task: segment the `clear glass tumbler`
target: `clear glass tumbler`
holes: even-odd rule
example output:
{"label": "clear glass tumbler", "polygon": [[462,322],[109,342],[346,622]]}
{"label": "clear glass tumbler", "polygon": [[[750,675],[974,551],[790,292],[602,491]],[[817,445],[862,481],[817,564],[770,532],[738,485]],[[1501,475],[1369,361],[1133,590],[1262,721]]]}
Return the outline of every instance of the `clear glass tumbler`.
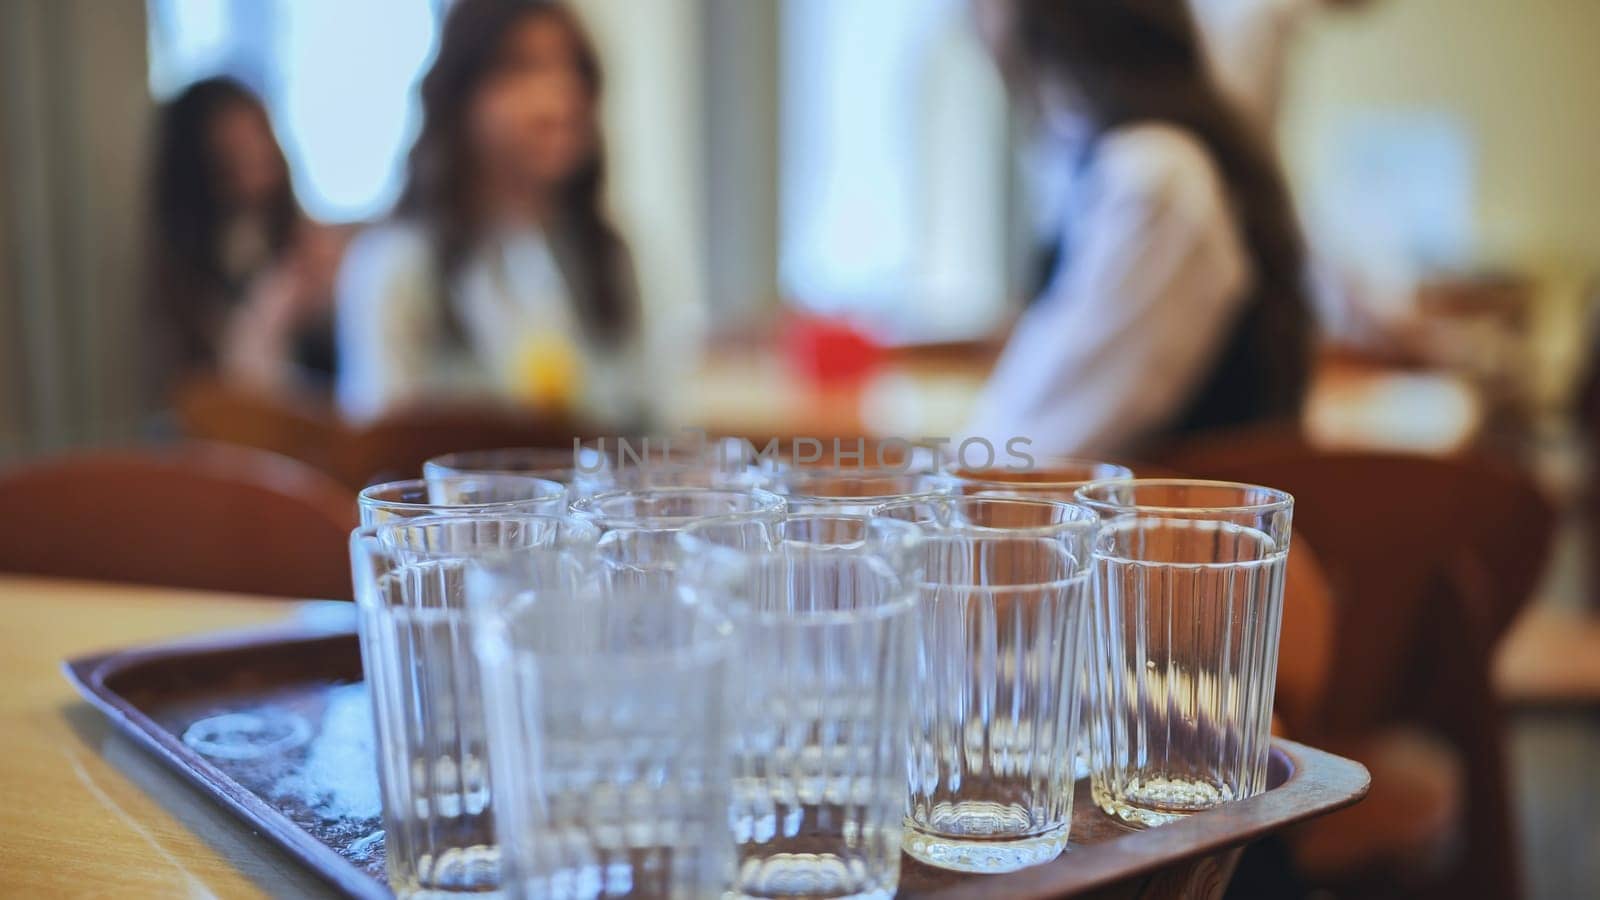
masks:
{"label": "clear glass tumbler", "polygon": [[473,571],[469,580],[479,658],[486,694],[496,817],[507,896],[518,898],[679,898],[693,900],[719,896],[728,883],[733,842],[729,821],[728,668],[732,634],[728,619],[709,604],[583,588],[569,591],[546,561],[518,559]]}
{"label": "clear glass tumbler", "polygon": [[566,486],[558,482],[527,476],[500,474],[473,474],[398,481],[369,486],[358,494],[361,525],[368,526],[399,519],[441,515],[563,514],[566,510],[568,494]]}
{"label": "clear glass tumbler", "polygon": [[737,843],[736,875],[730,896],[770,898],[834,897],[890,898],[898,888],[910,714],[913,707],[919,529],[908,523],[854,516],[793,516],[779,523],[711,521],[691,525],[680,538],[686,549],[685,586],[730,612],[739,635],[739,654],[750,663],[738,671],[731,700],[734,740],[732,819]]}
{"label": "clear glass tumbler", "polygon": [[1092,790],[1097,806],[1124,822],[1140,826],[1156,825],[1265,790],[1285,569],[1289,549],[1293,499],[1282,491],[1252,485],[1186,480],[1140,480],[1090,485],[1079,490],[1079,501],[1103,517],[1095,548],[1097,663],[1092,669],[1095,719]]}
{"label": "clear glass tumbler", "polygon": [[784,469],[773,476],[773,489],[787,498],[791,511],[850,515],[870,515],[874,509],[886,503],[908,498],[930,498],[951,493],[951,480],[935,473],[904,470],[890,466],[877,468],[831,467]]}
{"label": "clear glass tumbler", "polygon": [[1057,501],[1004,497],[974,497],[902,502],[884,506],[879,514],[919,522],[926,535],[922,583],[921,695],[914,741],[905,851],[926,864],[963,871],[1002,873],[1049,861],[1065,849],[1071,825],[1082,656],[1090,614],[1091,551],[1098,518],[1087,508]]}
{"label": "clear glass tumbler", "polygon": [[955,482],[955,493],[966,495],[992,492],[1015,493],[1024,496],[1074,503],[1077,489],[1090,483],[1101,481],[1132,480],[1133,471],[1124,465],[1097,460],[1074,458],[1042,458],[1030,468],[1015,470],[1000,466],[983,469],[968,469],[953,465],[945,471]]}
{"label": "clear glass tumbler", "polygon": [[744,521],[769,524],[779,521],[786,511],[785,499],[768,491],[678,487],[612,491],[580,498],[572,503],[573,514],[594,523],[603,532],[597,551],[596,577],[606,589],[642,594],[671,595],[677,588],[677,568],[682,551],[676,539],[679,532],[696,523],[708,520]]}
{"label": "clear glass tumbler", "polygon": [[[946,471],[954,480],[954,493],[965,496],[1016,496],[1074,503],[1078,487],[1097,481],[1124,481],[1133,479],[1133,472],[1125,466],[1103,461],[1078,458],[1043,458],[1027,469],[1013,470],[1002,467],[975,469],[952,467]],[[1090,737],[1092,730],[1089,681],[1086,670],[1078,676],[1080,725],[1075,751],[1074,778],[1088,777],[1090,770]],[[1092,640],[1092,628],[1084,628],[1084,641]],[[1089,659],[1089,647],[1085,646],[1082,659]]]}
{"label": "clear glass tumbler", "polygon": [[467,570],[485,559],[505,555],[556,560],[551,571],[575,585],[598,534],[593,525],[568,518],[537,516],[450,516],[400,520],[356,530],[350,543],[365,680],[372,699],[390,886],[401,897],[430,897],[497,890],[499,882],[499,853],[495,838],[481,686],[473,654],[465,591]]}

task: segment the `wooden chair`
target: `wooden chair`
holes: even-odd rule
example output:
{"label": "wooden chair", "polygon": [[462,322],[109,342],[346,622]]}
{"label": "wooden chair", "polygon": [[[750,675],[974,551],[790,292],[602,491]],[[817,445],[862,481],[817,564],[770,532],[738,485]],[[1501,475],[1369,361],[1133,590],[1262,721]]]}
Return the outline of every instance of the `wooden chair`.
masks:
{"label": "wooden chair", "polygon": [[332,468],[345,484],[358,488],[380,481],[420,477],[422,464],[429,458],[453,451],[522,447],[570,448],[574,436],[586,437],[598,432],[573,422],[532,417],[497,408],[416,409],[391,415],[367,426],[351,428],[337,447]]}
{"label": "wooden chair", "polygon": [[[1164,464],[1196,475],[1264,483],[1296,495],[1295,526],[1320,550],[1336,600],[1336,652],[1327,694],[1311,731],[1296,736],[1353,756],[1373,768],[1373,792],[1368,801],[1303,831],[1300,858],[1352,867],[1358,862],[1329,849],[1360,837],[1372,848],[1411,852],[1451,841],[1452,834],[1417,835],[1418,822],[1459,830],[1459,853],[1431,879],[1441,895],[1516,897],[1520,888],[1505,768],[1503,720],[1489,681],[1492,648],[1528,599],[1544,566],[1555,527],[1555,513],[1527,475],[1491,460],[1467,456],[1448,459],[1313,450],[1293,433],[1260,432],[1211,438],[1167,453]],[[1406,865],[1406,859],[1369,860],[1376,870]],[[1418,784],[1420,779],[1447,778],[1459,770],[1459,784]]]}
{"label": "wooden chair", "polygon": [[342,428],[331,406],[322,398],[266,392],[244,388],[209,377],[187,379],[177,387],[171,399],[183,436],[195,440],[227,443],[265,450],[305,462],[324,471],[331,471],[336,446],[343,440]]}
{"label": "wooden chair", "polygon": [[80,453],[40,460],[0,472],[0,504],[7,513],[0,521],[0,571],[318,599],[351,598],[347,540],[357,520],[354,494],[325,475],[293,460],[258,450],[220,444],[187,443],[173,447]]}

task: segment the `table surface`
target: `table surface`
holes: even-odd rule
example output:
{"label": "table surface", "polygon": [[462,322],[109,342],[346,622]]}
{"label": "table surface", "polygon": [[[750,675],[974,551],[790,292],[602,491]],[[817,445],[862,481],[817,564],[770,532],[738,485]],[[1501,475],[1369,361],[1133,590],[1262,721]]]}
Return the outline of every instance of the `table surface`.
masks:
{"label": "table surface", "polygon": [[[61,670],[62,660],[120,647],[167,642],[183,636],[309,618],[321,613],[330,622],[309,621],[312,628],[349,620],[347,604],[302,604],[236,595],[0,575],[0,606],[8,626],[0,634],[0,673],[9,688],[0,692],[0,727],[8,751],[0,769],[0,871],[5,873],[6,889],[20,896],[103,894],[121,896],[332,896],[330,889],[309,870],[252,831],[211,798],[183,781],[79,698]],[[1338,806],[1359,795],[1344,792]]]}
{"label": "table surface", "polygon": [[0,862],[7,893],[15,896],[100,895],[127,897],[212,896],[333,896],[324,883],[293,859],[253,834],[227,811],[177,777],[144,750],[115,731],[102,715],[81,701],[60,670],[61,660],[91,652],[211,631],[269,623],[296,615],[296,605],[234,595],[31,578],[0,577],[0,612],[6,624],[0,632],[0,728],[6,751],[0,765]]}

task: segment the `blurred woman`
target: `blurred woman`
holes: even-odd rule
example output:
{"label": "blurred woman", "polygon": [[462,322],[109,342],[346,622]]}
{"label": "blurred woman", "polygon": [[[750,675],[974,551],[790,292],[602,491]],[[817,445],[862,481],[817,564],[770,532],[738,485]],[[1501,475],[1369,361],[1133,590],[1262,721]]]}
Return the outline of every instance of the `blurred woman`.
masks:
{"label": "blurred woman", "polygon": [[1021,435],[1044,454],[1116,454],[1187,433],[1296,416],[1308,376],[1311,321],[1303,272],[1303,248],[1283,178],[1269,152],[1234,114],[1210,80],[1184,0],[987,0],[978,4],[979,24],[1015,91],[1037,114],[1062,181],[1065,213],[1053,271],[1042,294],[1019,320],[981,398],[971,433],[1002,442]]}
{"label": "blurred woman", "polygon": [[150,303],[164,329],[166,357],[183,372],[204,371],[259,387],[280,388],[305,379],[325,381],[332,375],[331,289],[342,246],[338,234],[308,221],[295,199],[286,163],[261,102],[240,83],[215,77],[193,84],[160,110],[154,161],[151,236],[154,246]]}
{"label": "blurred woman", "polygon": [[512,401],[610,423],[634,423],[641,414],[642,379],[633,369],[639,313],[629,253],[602,209],[603,165],[597,114],[602,79],[596,53],[568,7],[543,0],[457,0],[446,17],[437,58],[421,84],[423,125],[409,158],[408,179],[393,220],[362,235],[352,246],[339,280],[338,329],[341,364],[337,395],[347,417],[367,420],[401,406],[461,399]]}

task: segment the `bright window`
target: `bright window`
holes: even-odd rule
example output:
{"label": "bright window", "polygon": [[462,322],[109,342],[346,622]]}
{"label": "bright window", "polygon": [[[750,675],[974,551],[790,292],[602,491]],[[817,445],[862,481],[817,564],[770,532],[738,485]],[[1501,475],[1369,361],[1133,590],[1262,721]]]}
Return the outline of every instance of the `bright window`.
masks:
{"label": "bright window", "polygon": [[805,308],[889,323],[890,336],[920,339],[967,336],[992,324],[1004,310],[1007,280],[1008,166],[1007,118],[1003,87],[968,23],[967,3],[953,0],[786,0],[781,21],[780,280],[784,294]]}
{"label": "bright window", "polygon": [[287,155],[301,202],[312,216],[329,221],[351,221],[379,216],[394,202],[402,183],[404,156],[413,137],[419,112],[414,88],[431,55],[442,4],[435,0],[149,0],[151,92],[161,101],[173,96],[195,80],[223,73],[240,79],[263,96]]}

